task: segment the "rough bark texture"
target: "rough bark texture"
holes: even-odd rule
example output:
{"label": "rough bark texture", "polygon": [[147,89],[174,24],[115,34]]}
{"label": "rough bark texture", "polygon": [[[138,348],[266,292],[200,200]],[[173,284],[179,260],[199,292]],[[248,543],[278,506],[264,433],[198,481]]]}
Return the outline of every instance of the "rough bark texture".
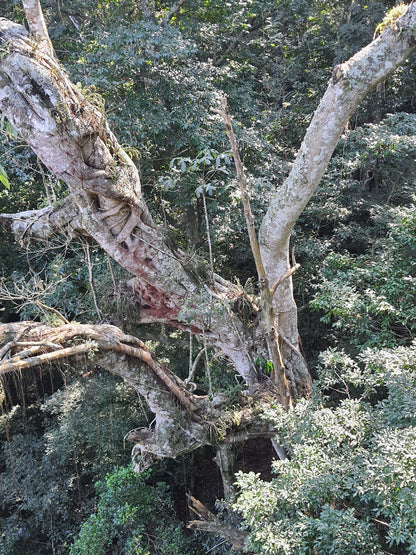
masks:
{"label": "rough bark texture", "polygon": [[60,208],[15,215],[14,226],[20,234],[45,239],[49,233],[66,231],[88,234],[115,260],[133,275],[130,283],[131,291],[137,301],[137,322],[162,322],[198,333],[203,333],[229,356],[249,386],[253,385],[257,378],[253,360],[254,343],[234,313],[230,310],[239,293],[230,283],[216,276],[215,293],[210,288],[210,281],[200,275],[183,253],[170,249],[165,242],[164,232],[156,226],[141,195],[140,181],[137,169],[113,135],[100,108],[92,103],[96,99],[92,93],[80,90],[71,83],[66,74],[53,57],[36,49],[25,30],[20,26],[3,19],[0,23],[1,41],[9,54],[2,57],[0,65],[0,109],[53,174],[67,183],[72,197]]}
{"label": "rough bark texture", "polygon": [[[59,208],[18,215],[14,225],[21,233],[44,238],[51,232],[73,232],[89,234],[111,256],[134,276],[129,283],[138,305],[137,322],[162,322],[204,334],[230,357],[239,373],[251,388],[259,379],[253,360],[264,352],[266,330],[252,329],[249,334],[235,309],[240,293],[228,282],[216,276],[215,290],[195,270],[181,252],[168,248],[163,233],[154,223],[143,199],[137,170],[112,133],[96,99],[90,91],[82,91],[73,85],[50,51],[40,50],[23,27],[3,19],[0,23],[0,38],[3,50],[0,65],[0,108],[49,169],[70,187],[71,198]],[[260,247],[268,281],[272,284],[287,272],[289,239],[294,223],[319,183],[345,124],[365,94],[397,68],[415,47],[415,7],[413,3],[404,15],[367,47],[336,69],[328,89],[317,110],[289,176],[271,203],[260,229]],[[286,278],[278,287],[274,295],[274,306],[284,366],[294,378],[296,396],[309,393],[310,377],[298,347],[297,320],[291,280]]]}
{"label": "rough bark texture", "polygon": [[[114,260],[131,273],[130,289],[137,306],[137,322],[161,322],[201,334],[227,354],[253,393],[261,379],[254,363],[257,356],[267,356],[265,334],[271,330],[258,329],[255,305],[249,327],[238,310],[244,294],[220,276],[205,278],[181,252],[168,248],[163,232],[154,222],[142,197],[138,172],[110,130],[97,95],[74,86],[49,49],[39,48],[39,41],[33,40],[22,26],[0,18],[0,109],[52,173],[68,185],[71,194],[62,206],[2,217],[11,221],[16,232],[22,236],[45,240],[55,233],[90,235]],[[141,393],[156,416],[155,428],[132,431],[129,438],[134,442],[133,461],[139,470],[159,456],[175,456],[207,443],[216,447],[225,482],[230,482],[232,451],[225,446],[257,436],[274,437],[273,427],[258,415],[280,395],[274,390],[267,396],[246,396],[237,410],[225,411],[226,400],[218,395],[211,401],[190,394],[183,383],[155,360],[139,341],[110,326],[66,326],[56,329],[20,323],[3,326],[1,356],[0,373],[57,360],[62,356],[83,356],[93,350],[93,362],[121,376]],[[371,44],[335,70],[327,91],[315,114],[289,176],[272,201],[260,229],[259,244],[268,283],[275,284],[289,269],[289,239],[294,223],[318,185],[345,125],[365,94],[395,70],[415,48],[416,5],[412,3],[405,14]],[[277,286],[273,299],[277,330],[284,366],[293,378],[296,396],[307,395],[310,388],[310,377],[298,347],[297,319],[290,276]]]}
{"label": "rough bark texture", "polygon": [[253,437],[273,437],[276,433],[268,420],[257,417],[263,410],[269,408],[274,398],[268,391],[262,395],[258,394],[256,399],[242,396],[240,406],[226,409],[226,397],[216,396],[213,400],[192,394],[181,380],[160,362],[155,357],[138,338],[123,333],[119,328],[109,325],[93,325],[70,324],[54,328],[36,322],[21,322],[0,325],[0,377],[8,373],[21,371],[31,367],[68,361],[83,362],[78,367],[99,366],[124,379],[142,396],[155,416],[152,428],[133,429],[126,438],[134,444],[132,455],[133,467],[141,472],[157,458],[176,457],[204,445],[210,445],[222,453],[225,448]]}

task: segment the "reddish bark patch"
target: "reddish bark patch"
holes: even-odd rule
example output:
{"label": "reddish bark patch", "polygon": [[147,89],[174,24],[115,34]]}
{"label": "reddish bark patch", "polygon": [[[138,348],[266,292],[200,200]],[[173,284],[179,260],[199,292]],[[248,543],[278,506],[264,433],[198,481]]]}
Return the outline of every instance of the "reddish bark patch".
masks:
{"label": "reddish bark patch", "polygon": [[180,309],[172,298],[172,297],[168,295],[152,285],[144,281],[141,281],[135,285],[134,291],[138,298],[140,315],[144,319],[148,319],[158,321],[171,322],[177,322]]}

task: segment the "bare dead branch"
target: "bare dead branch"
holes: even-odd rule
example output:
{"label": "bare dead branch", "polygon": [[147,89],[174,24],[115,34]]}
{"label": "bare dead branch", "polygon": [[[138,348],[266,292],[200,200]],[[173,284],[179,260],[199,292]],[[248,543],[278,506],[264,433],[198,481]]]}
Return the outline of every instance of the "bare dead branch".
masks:
{"label": "bare dead branch", "polygon": [[33,305],[41,309],[44,314],[51,312],[57,316],[65,325],[70,323],[61,312],[43,302],[44,297],[55,292],[58,285],[67,279],[63,278],[53,283],[49,283],[40,279],[39,276],[30,271],[29,277],[22,278],[14,281],[12,286],[14,290],[8,287],[4,279],[0,279],[0,300],[7,301],[12,303],[17,306],[19,312],[25,305]]}
{"label": "bare dead branch", "polygon": [[94,306],[96,310],[97,315],[100,320],[104,319],[103,318],[101,311],[98,305],[97,297],[94,279],[93,271],[93,267],[90,254],[90,249],[89,245],[86,241],[83,247],[87,264],[89,280],[90,288],[93,299]]}
{"label": "bare dead branch", "polygon": [[221,521],[202,503],[191,495],[187,495],[189,502],[188,508],[201,519],[199,520],[190,521],[187,525],[188,528],[192,530],[208,531],[219,535],[232,545],[232,549],[238,551],[244,549],[245,540],[248,535],[248,532],[232,526]]}
{"label": "bare dead branch", "polygon": [[278,389],[283,407],[287,410],[293,406],[295,397],[292,393],[292,388],[286,376],[285,369],[279,343],[279,338],[276,323],[276,317],[272,300],[273,295],[269,289],[268,280],[264,266],[255,228],[253,215],[251,209],[248,191],[248,184],[243,165],[240,157],[238,145],[232,125],[231,119],[228,110],[226,97],[221,97],[221,109],[216,112],[223,118],[228,138],[230,142],[237,175],[237,180],[241,195],[246,223],[250,244],[258,275],[261,294],[262,315],[264,320],[264,326],[266,330],[265,338],[274,369],[272,378]]}
{"label": "bare dead branch", "polygon": [[285,272],[285,274],[278,279],[273,285],[270,289],[271,296],[273,297],[279,285],[286,279],[295,273],[301,266],[299,263],[296,263],[295,266],[294,266]]}
{"label": "bare dead branch", "polygon": [[242,162],[240,157],[238,145],[232,125],[231,118],[228,111],[227,101],[225,97],[221,97],[221,110],[212,110],[221,116],[224,121],[226,131],[231,147],[237,175],[237,181],[240,189],[246,223],[251,248],[258,274],[259,280],[264,280],[266,276],[261,255],[254,224],[254,217],[252,213],[249,198],[247,180]]}

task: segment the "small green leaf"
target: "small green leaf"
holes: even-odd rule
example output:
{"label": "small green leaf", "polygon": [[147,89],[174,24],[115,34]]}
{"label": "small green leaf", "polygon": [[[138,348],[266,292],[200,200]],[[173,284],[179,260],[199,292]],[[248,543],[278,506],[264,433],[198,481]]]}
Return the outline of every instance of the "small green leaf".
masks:
{"label": "small green leaf", "polygon": [[10,185],[8,177],[5,171],[1,165],[0,166],[0,181],[4,186],[7,190],[10,190]]}

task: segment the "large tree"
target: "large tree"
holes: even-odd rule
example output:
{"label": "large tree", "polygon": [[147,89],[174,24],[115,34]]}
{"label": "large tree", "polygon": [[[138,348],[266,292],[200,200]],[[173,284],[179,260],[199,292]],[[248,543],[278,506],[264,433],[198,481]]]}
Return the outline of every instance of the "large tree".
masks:
{"label": "large tree", "polygon": [[[98,365],[120,376],[139,391],[155,415],[155,425],[151,428],[138,430],[129,437],[135,444],[132,455],[134,467],[141,471],[157,457],[174,457],[208,443],[215,448],[226,492],[232,487],[233,445],[253,437],[274,437],[273,425],[259,415],[276,400],[289,410],[299,398],[310,395],[311,379],[299,346],[296,307],[293,296],[289,251],[290,234],[300,214],[319,184],[345,126],[365,95],[398,68],[416,47],[416,8],[413,3],[370,44],[346,62],[335,67],[326,92],[315,113],[289,175],[271,201],[256,239],[249,204],[245,209],[258,275],[258,297],[249,296],[229,281],[195,263],[193,257],[170,244],[165,230],[155,223],[143,197],[138,170],[113,134],[104,113],[80,87],[73,84],[57,59],[47,33],[39,3],[23,1],[30,30],[7,20],[0,20],[0,109],[20,135],[52,173],[67,184],[70,194],[56,206],[17,214],[4,214],[1,218],[11,222],[14,233],[25,240],[45,241],[58,234],[91,238],[132,276],[126,284],[137,311],[136,323],[162,323],[196,334],[227,356],[247,386],[245,405],[224,423],[225,400],[220,394],[212,398],[194,395],[184,382],[156,359],[140,340],[113,326],[69,324],[56,328],[31,322],[2,325],[1,374],[70,357],[82,357],[83,363]],[[245,199],[245,178],[232,130],[232,125],[224,105],[212,107],[223,117],[232,144],[238,179]],[[260,361],[271,361],[273,366],[271,379],[265,376]],[[177,2],[161,24],[165,25],[184,2]],[[275,443],[279,456],[285,457],[284,449]],[[219,421],[226,434],[216,433]],[[143,17],[147,14],[148,3],[143,3]]]}

